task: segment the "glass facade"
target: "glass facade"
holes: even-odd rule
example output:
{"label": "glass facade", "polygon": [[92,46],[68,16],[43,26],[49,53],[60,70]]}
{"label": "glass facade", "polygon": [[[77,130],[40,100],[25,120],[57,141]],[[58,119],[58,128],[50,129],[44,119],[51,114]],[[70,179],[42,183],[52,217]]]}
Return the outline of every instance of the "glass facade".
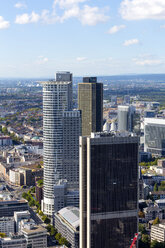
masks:
{"label": "glass facade", "polygon": [[136,209],[137,205],[137,172],[138,168],[137,153],[137,143],[130,143],[126,144],[111,144],[95,145],[91,145],[91,213],[96,213],[117,211],[130,210]]}
{"label": "glass facade", "polygon": [[[89,83],[85,82],[83,83],[79,83],[78,88],[78,104],[79,108],[82,112],[82,134],[83,136],[90,135],[92,131],[93,132],[98,132],[102,131],[103,121],[103,84],[101,83],[91,82]],[[89,78],[88,81],[90,81]]]}
{"label": "glass facade", "polygon": [[145,125],[145,146],[147,147],[146,150],[147,152],[151,152],[152,154],[157,155],[164,156],[165,154],[165,123],[164,125],[160,124],[156,124],[148,123],[149,124]]}
{"label": "glass facade", "polygon": [[91,248],[129,248],[132,242],[133,237],[137,230],[137,218],[135,217],[129,217],[125,218],[107,219],[101,220],[97,220],[91,221]]}
{"label": "glass facade", "polygon": [[[91,216],[91,248],[109,248],[107,247],[115,248],[119,247],[122,248],[129,247],[132,238],[137,231],[137,217],[114,218],[112,212],[114,212],[114,217],[116,212],[121,211],[136,210],[137,206],[138,179],[137,175],[138,167],[138,159],[137,155],[138,145],[137,143],[129,143],[127,144],[121,144],[91,145]],[[105,216],[96,218],[99,213]],[[108,217],[108,213],[111,213],[111,217]],[[92,220],[93,218],[97,220]]]}
{"label": "glass facade", "polygon": [[138,138],[129,136],[127,137],[121,137],[109,134],[96,133],[96,136],[92,137],[81,137],[80,142],[80,168],[81,166],[80,183],[81,186],[80,191],[80,242],[80,248],[123,248],[130,247],[133,238],[137,230],[138,196]]}

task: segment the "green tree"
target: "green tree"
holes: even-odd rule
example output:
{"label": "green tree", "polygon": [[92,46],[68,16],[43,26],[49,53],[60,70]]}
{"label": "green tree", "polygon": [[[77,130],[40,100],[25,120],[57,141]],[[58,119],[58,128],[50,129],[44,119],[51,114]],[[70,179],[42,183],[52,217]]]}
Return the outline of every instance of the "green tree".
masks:
{"label": "green tree", "polygon": [[38,186],[41,187],[43,186],[43,179],[41,179],[37,181]]}
{"label": "green tree", "polygon": [[32,199],[29,201],[29,205],[30,207],[35,206],[35,201],[36,200]]}
{"label": "green tree", "polygon": [[4,134],[8,134],[7,128],[5,126],[4,128],[3,126],[2,131]]}
{"label": "green tree", "polygon": [[23,192],[22,196],[25,200],[27,197],[29,195],[25,192]]}
{"label": "green tree", "polygon": [[44,221],[45,224],[50,224],[51,220],[46,216],[45,220]]}
{"label": "green tree", "polygon": [[154,185],[154,191],[158,191],[158,186],[156,182]]}
{"label": "green tree", "polygon": [[60,240],[62,236],[61,233],[57,233],[55,236],[55,239],[59,241]]}
{"label": "green tree", "polygon": [[139,218],[145,218],[145,216],[144,212],[140,211],[139,212],[138,214]]}
{"label": "green tree", "polygon": [[153,225],[159,224],[160,222],[159,218],[157,216],[156,218],[153,222]]}
{"label": "green tree", "polygon": [[143,234],[140,242],[139,243],[139,248],[150,248],[150,239],[149,235],[145,234]]}
{"label": "green tree", "polygon": [[139,232],[141,232],[141,234],[146,234],[146,230],[144,225],[140,223],[139,224]]}
{"label": "green tree", "polygon": [[47,231],[50,232],[51,232],[51,227],[54,227],[52,225],[48,224],[46,227]]}
{"label": "green tree", "polygon": [[151,242],[151,246],[149,247],[154,248],[165,248],[165,243],[163,242],[159,242],[155,240]]}
{"label": "green tree", "polygon": [[5,233],[1,233],[0,231],[0,236],[1,238],[5,238],[6,236],[6,234]]}
{"label": "green tree", "polygon": [[61,245],[65,245],[65,244],[67,240],[63,237],[61,237],[59,241],[60,246]]}
{"label": "green tree", "polygon": [[40,209],[39,214],[41,216],[45,215],[44,214]]}
{"label": "green tree", "polygon": [[160,190],[158,191],[165,191],[165,181],[162,181],[161,184],[158,189]]}
{"label": "green tree", "polygon": [[52,226],[51,225],[50,234],[52,236],[53,236],[57,234],[57,233],[54,227]]}
{"label": "green tree", "polygon": [[35,188],[34,186],[31,190],[31,193],[35,193]]}

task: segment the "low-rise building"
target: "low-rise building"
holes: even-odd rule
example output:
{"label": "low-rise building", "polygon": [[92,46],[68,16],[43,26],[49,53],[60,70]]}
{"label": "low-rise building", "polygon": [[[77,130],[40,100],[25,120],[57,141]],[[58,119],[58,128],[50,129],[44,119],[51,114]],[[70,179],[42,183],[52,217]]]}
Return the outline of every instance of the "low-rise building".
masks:
{"label": "low-rise building", "polygon": [[159,224],[155,225],[152,225],[151,228],[151,241],[155,240],[159,242],[165,242],[165,224]]}
{"label": "low-rise building", "polygon": [[34,220],[29,218],[30,219],[22,219],[19,223],[19,228],[18,228],[21,233],[23,229],[32,229],[36,224]]}
{"label": "low-rise building", "polygon": [[165,209],[165,199],[159,199],[155,201],[155,203],[159,208],[164,209]]}
{"label": "low-rise building", "polygon": [[21,234],[17,235],[14,234],[10,235],[10,237],[4,238],[0,238],[0,247],[3,248],[27,248],[27,242],[24,236],[25,235],[19,235]]}
{"label": "low-rise building", "polygon": [[22,233],[25,237],[27,242],[27,246],[31,248],[46,248],[47,246],[47,230],[41,226],[40,225],[36,226],[30,225],[26,225],[26,228],[22,229],[21,231]]}
{"label": "low-rise building", "polygon": [[24,168],[22,167],[23,172],[24,176],[24,184],[27,186],[35,186],[35,177],[43,177],[43,169],[41,168],[36,169],[32,169]]}
{"label": "low-rise building", "polygon": [[67,181],[66,179],[62,180],[58,180],[60,181],[58,183],[54,185],[54,205],[55,213],[66,206],[72,206],[79,207],[79,191],[75,189],[72,189],[74,190],[68,188]]}
{"label": "low-rise building", "polygon": [[22,220],[30,219],[30,212],[28,211],[21,211],[19,212],[14,212],[15,227],[16,230],[14,231],[18,232],[19,230],[19,224],[21,221]]}
{"label": "low-rise building", "polygon": [[157,161],[157,165],[160,167],[161,167],[165,168],[165,159],[160,159]]}
{"label": "low-rise building", "polygon": [[75,207],[66,207],[55,213],[55,227],[57,228],[58,232],[62,234],[62,236],[66,238],[66,240],[70,243],[72,248],[78,248],[79,246],[79,209]]}
{"label": "low-rise building", "polygon": [[0,146],[11,146],[13,144],[12,140],[10,136],[0,136]]}
{"label": "low-rise building", "polygon": [[20,173],[22,172],[18,169],[10,169],[9,172],[9,179],[11,183],[16,185],[20,186],[24,184],[24,177],[23,173]]}
{"label": "low-rise building", "polygon": [[154,219],[158,217],[161,221],[163,218],[163,210],[161,209],[157,206],[148,206],[150,207],[144,208],[145,217],[146,221],[154,220]]}
{"label": "low-rise building", "polygon": [[14,212],[17,211],[24,211],[29,209],[28,204],[29,203],[25,200],[11,200],[7,201],[3,200],[0,200],[0,217],[6,216],[11,217],[9,216],[14,216]]}
{"label": "low-rise building", "polygon": [[152,196],[154,200],[161,199],[165,199],[165,191],[153,191],[155,192],[151,192],[151,196]]}
{"label": "low-rise building", "polygon": [[0,233],[4,233],[8,236],[10,233],[14,233],[15,232],[14,223],[14,218],[12,217],[1,217],[0,220]]}

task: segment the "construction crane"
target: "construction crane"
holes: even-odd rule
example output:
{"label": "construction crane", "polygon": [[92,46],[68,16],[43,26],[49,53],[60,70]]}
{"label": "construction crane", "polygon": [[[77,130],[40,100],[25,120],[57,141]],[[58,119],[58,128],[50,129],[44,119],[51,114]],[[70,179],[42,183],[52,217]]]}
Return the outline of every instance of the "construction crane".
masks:
{"label": "construction crane", "polygon": [[136,248],[136,242],[138,237],[138,233],[136,233],[133,240],[131,245],[130,248]]}

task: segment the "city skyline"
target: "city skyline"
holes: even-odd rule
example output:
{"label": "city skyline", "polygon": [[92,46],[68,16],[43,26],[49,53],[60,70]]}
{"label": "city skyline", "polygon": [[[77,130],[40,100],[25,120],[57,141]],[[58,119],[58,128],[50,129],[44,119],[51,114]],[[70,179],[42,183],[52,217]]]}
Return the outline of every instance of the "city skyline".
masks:
{"label": "city skyline", "polygon": [[163,73],[165,68],[164,40],[165,16],[165,4],[163,0],[147,0],[143,1],[133,0],[121,0],[110,2],[97,0],[93,2],[85,0],[59,0],[46,2],[42,0],[40,1],[20,1],[1,1],[0,6],[1,61],[0,66],[0,77],[53,77],[55,71],[63,69],[69,71],[73,71],[75,76],[86,75],[114,75],[138,73]]}

